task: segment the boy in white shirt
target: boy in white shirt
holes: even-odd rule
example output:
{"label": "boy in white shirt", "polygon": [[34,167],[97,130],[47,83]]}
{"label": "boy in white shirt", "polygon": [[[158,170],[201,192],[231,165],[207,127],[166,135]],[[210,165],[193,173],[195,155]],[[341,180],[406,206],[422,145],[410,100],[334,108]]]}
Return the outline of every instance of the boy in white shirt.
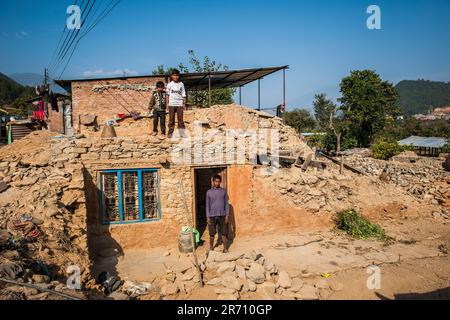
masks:
{"label": "boy in white shirt", "polygon": [[184,85],[180,80],[180,72],[174,68],[171,73],[171,82],[167,86],[166,104],[169,114],[169,130],[168,137],[171,138],[174,132],[175,126],[175,114],[177,115],[178,123],[178,127],[180,131],[180,135],[183,136],[185,128],[183,118],[183,113],[186,107],[186,93]]}

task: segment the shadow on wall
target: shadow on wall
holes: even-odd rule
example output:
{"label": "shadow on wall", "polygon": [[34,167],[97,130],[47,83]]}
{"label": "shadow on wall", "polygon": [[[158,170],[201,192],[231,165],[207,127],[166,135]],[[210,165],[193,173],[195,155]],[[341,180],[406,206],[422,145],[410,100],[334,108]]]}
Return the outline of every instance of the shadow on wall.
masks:
{"label": "shadow on wall", "polygon": [[235,214],[233,205],[229,204],[229,217],[228,230],[228,234],[229,246],[231,246],[234,241],[236,237],[237,232]]}
{"label": "shadow on wall", "polygon": [[99,203],[100,192],[98,187],[96,181],[88,170],[84,169],[85,188],[87,217],[87,231],[89,256],[91,263],[91,268],[90,272],[92,277],[98,281],[98,278],[101,273],[107,272],[111,276],[117,276],[118,274],[117,267],[120,257],[124,255],[122,247],[117,242],[111,235],[109,225],[102,225],[101,222]]}

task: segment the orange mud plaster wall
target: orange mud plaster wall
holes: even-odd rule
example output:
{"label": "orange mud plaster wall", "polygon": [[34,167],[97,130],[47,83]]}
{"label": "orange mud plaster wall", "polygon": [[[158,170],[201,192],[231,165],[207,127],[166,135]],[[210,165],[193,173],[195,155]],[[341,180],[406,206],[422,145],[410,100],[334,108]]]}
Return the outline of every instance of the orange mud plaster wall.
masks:
{"label": "orange mud plaster wall", "polygon": [[238,242],[240,237],[274,233],[282,231],[299,230],[317,230],[329,227],[329,217],[319,217],[302,208],[293,206],[281,196],[275,185],[268,183],[268,180],[260,178],[257,170],[261,170],[260,166],[244,165],[242,166],[232,166],[228,168],[228,190],[230,202],[230,207],[233,212],[231,229],[236,236]]}
{"label": "orange mud plaster wall", "polygon": [[114,118],[119,114],[128,114],[132,111],[137,111],[145,115],[148,111],[148,105],[153,91],[158,81],[165,81],[164,77],[143,77],[141,78],[133,78],[105,80],[79,81],[74,81],[72,84],[73,125],[76,130],[79,130],[79,115],[85,114],[96,115],[98,124],[103,125],[106,121]]}

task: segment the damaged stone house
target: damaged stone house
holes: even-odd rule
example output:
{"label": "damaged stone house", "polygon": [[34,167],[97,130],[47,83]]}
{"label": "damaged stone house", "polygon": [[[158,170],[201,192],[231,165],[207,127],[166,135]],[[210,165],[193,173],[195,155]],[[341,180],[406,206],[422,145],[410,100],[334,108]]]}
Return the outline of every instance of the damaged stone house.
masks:
{"label": "damaged stone house", "polygon": [[[292,128],[283,125],[282,119],[254,110],[235,105],[215,106],[205,109],[191,109],[184,114],[188,133],[201,133],[186,140],[149,137],[151,118],[146,116],[150,94],[158,81],[168,81],[164,76],[144,76],[124,78],[58,81],[60,85],[71,93],[71,122],[65,127],[73,127],[76,134],[72,137],[64,136],[54,138],[52,144],[52,158],[54,162],[69,161],[83,164],[84,195],[77,194],[72,201],[85,203],[87,232],[91,251],[98,251],[115,246],[125,250],[129,248],[148,248],[177,243],[180,230],[191,218],[202,235],[206,228],[205,198],[213,175],[220,174],[223,178],[223,185],[228,191],[231,208],[231,236],[249,231],[255,223],[255,204],[264,206],[264,194],[253,181],[255,171],[260,169],[261,161],[257,152],[251,152],[262,138],[268,152],[265,156],[281,152],[287,155],[307,154],[312,152]],[[278,71],[284,71],[286,67],[181,75],[188,91],[243,86]],[[116,122],[117,138],[101,138],[101,129],[109,119]],[[275,132],[280,145],[275,149],[269,132]],[[276,228],[276,221],[263,217],[271,227]],[[253,136],[249,132],[257,133],[266,130],[266,136]],[[230,131],[242,133],[227,140]],[[137,118],[128,116],[136,112],[141,115]],[[186,161],[187,156],[197,161]],[[278,214],[283,214],[283,208],[279,208]],[[271,214],[277,215],[276,207]]]}

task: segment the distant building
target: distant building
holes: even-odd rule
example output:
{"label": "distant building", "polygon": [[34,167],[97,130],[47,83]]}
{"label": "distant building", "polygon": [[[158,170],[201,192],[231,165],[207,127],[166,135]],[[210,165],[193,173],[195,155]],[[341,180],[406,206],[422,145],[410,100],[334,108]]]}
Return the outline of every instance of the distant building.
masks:
{"label": "distant building", "polygon": [[412,136],[408,138],[400,141],[399,140],[399,145],[404,146],[409,146],[413,147],[418,155],[423,156],[429,156],[438,157],[444,147],[448,144],[448,140],[444,138],[432,137],[426,137]]}
{"label": "distant building", "polygon": [[446,121],[450,120],[450,106],[447,106],[443,107],[436,108],[430,113],[425,115],[423,114],[418,114],[413,117],[417,119],[417,120],[426,121],[442,120],[446,120]]}

